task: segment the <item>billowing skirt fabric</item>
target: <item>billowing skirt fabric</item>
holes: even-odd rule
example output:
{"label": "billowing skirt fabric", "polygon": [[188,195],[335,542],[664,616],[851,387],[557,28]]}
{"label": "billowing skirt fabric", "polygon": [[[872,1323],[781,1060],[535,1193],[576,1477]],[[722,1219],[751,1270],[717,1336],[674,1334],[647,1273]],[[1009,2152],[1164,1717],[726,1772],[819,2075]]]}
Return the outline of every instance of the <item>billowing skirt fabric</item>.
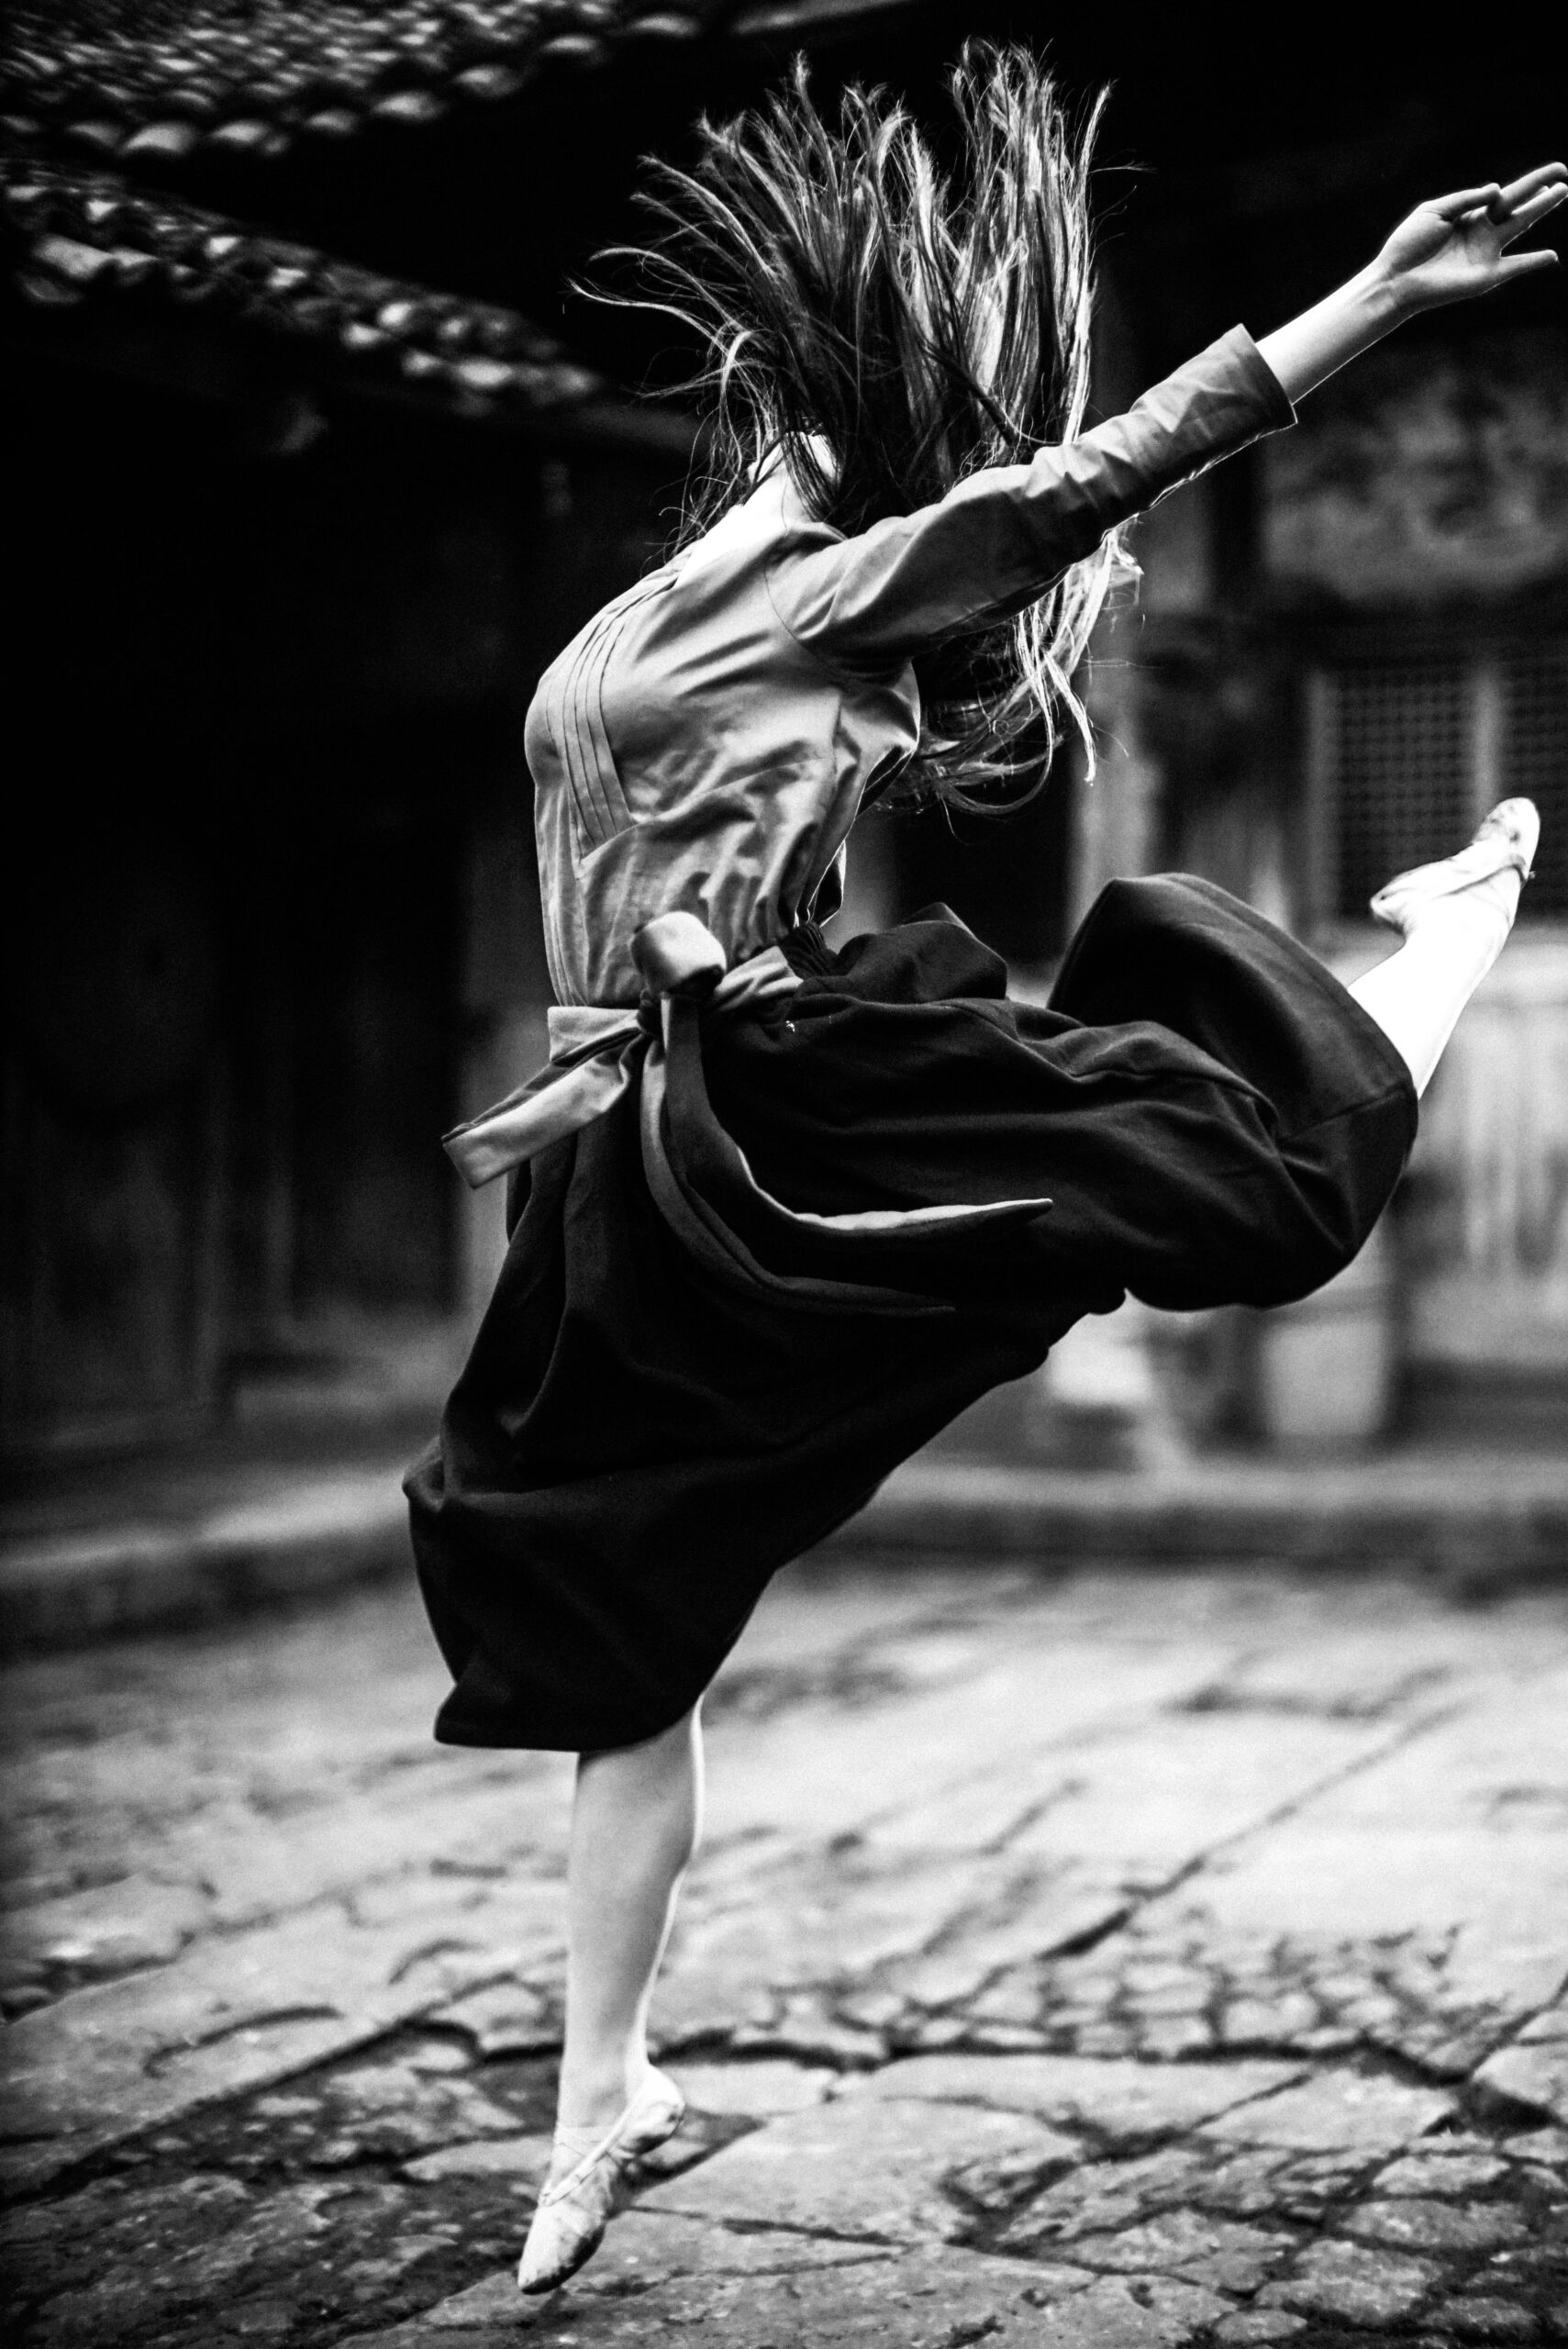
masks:
{"label": "billowing skirt fabric", "polygon": [[[509,1253],[437,1440],[407,1478],[420,1584],[454,1684],[436,1735],[459,1744],[596,1749],[639,1742],[672,1724],[706,1687],[776,1568],[853,1513],[892,1468],[992,1385],[1025,1374],[1082,1314],[1111,1310],[1128,1291],[1162,1308],[1283,1302],[1311,1292],[1354,1256],[1392,1191],[1414,1138],[1417,1102],[1404,1062],[1345,990],[1293,941],[1210,884],[1171,877],[1111,885],[1077,933],[1048,1009],[1010,1002],[1003,962],[942,910],[830,952],[811,929],[786,948],[805,984],[766,1018],[704,1019],[605,1117],[540,1155],[516,1189]],[[1006,1200],[1024,1203],[994,1221],[819,1227],[810,1219]]]}

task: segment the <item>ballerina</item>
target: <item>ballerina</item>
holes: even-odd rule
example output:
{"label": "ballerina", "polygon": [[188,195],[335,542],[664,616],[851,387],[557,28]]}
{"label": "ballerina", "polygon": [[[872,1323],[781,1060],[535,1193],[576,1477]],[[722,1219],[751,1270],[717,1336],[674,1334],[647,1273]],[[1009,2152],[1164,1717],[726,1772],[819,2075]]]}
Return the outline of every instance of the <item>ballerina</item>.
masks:
{"label": "ballerina", "polygon": [[803,74],[766,110],[705,131],[696,172],[660,173],[648,297],[697,328],[712,354],[713,452],[674,555],[590,621],[545,674],[528,718],[547,947],[557,996],[548,1068],[447,1141],[468,1181],[509,1176],[507,1257],[438,1437],[406,1480],[421,1588],[455,1684],[436,1725],[446,1742],[578,1753],[568,1874],[569,1973],[555,2150],[518,2271],[525,2291],[551,2289],[593,2253],[622,2175],[680,2124],[680,2091],[648,2058],[648,2003],[700,1817],[700,1699],[774,1569],[851,1515],[892,1467],[991,1386],[1030,1371],[1075,1319],[1134,1296],[1170,1309],[1301,1297],[1355,1256],[1405,1167],[1422,1091],[1463,1005],[1507,940],[1539,829],[1529,801],[1505,800],[1458,855],[1393,881],[1373,903],[1403,945],[1348,989],[1295,940],[1211,884],[1183,875],[1112,882],[1073,940],[1048,1009],[1009,1001],[1004,963],[942,907],[835,949],[824,940],[856,816],[884,796],[982,804],[1084,718],[1071,682],[1118,557],[1118,529],[1170,490],[1294,417],[1294,402],[1407,317],[1551,266],[1553,254],[1507,250],[1568,195],[1562,163],[1420,205],[1351,283],[1259,343],[1238,327],[1110,422],[1084,430],[1092,274],[1086,183],[1095,117],[1077,133],[1028,52],[972,45],[952,78],[968,167],[955,195],[906,114],[879,95],[851,91],[836,129],[815,112]]}

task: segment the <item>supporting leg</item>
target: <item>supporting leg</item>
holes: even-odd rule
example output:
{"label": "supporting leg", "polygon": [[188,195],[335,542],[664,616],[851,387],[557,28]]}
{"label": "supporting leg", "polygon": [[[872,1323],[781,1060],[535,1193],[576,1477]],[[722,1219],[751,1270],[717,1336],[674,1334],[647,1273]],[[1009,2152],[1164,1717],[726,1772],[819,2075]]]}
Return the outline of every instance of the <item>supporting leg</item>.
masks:
{"label": "supporting leg", "polygon": [[700,1832],[702,1747],[697,1709],[669,1731],[637,1747],[584,1755],[579,1764],[572,1828],[569,1866],[569,1961],[565,2043],[560,2079],[559,2122],[574,2131],[609,2123],[630,2099],[648,2074],[645,2020],[683,1875]]}
{"label": "supporting leg", "polygon": [[553,2289],[590,2257],[604,2235],[621,2170],[673,2133],[684,2109],[675,2086],[650,2064],[645,2043],[648,2007],[684,1871],[695,1848],[700,1823],[702,1756],[696,1708],[670,1731],[636,1747],[584,1754],[579,1765],[569,1857],[569,1960],[566,2028],[552,2159],[519,2264],[518,2286],[529,2294]]}

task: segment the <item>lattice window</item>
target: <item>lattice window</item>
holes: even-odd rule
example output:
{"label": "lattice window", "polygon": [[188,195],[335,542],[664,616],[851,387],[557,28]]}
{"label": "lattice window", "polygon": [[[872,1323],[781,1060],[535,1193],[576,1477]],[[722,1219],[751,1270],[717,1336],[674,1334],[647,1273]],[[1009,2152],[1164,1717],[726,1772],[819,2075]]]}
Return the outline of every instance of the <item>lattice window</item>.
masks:
{"label": "lattice window", "polygon": [[1319,903],[1331,915],[1356,919],[1382,881],[1406,866],[1441,855],[1463,841],[1485,808],[1506,795],[1526,794],[1539,802],[1543,818],[1541,854],[1522,911],[1530,917],[1568,915],[1568,646],[1493,659],[1363,663],[1315,672],[1309,690],[1311,748],[1318,830]]}
{"label": "lattice window", "polygon": [[1510,659],[1502,666],[1503,707],[1499,793],[1522,794],[1535,800],[1542,812],[1542,830],[1534,879],[1524,895],[1523,913],[1568,915],[1568,646],[1548,651]]}

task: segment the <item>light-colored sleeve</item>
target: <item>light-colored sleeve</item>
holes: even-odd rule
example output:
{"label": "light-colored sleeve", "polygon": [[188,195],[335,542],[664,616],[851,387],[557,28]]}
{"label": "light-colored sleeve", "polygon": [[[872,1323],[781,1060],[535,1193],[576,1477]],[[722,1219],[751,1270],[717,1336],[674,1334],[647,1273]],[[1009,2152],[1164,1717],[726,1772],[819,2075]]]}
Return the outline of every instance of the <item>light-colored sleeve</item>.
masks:
{"label": "light-colored sleeve", "polygon": [[1130,410],[1060,446],[1042,449],[1028,465],[984,468],[963,481],[940,502],[881,523],[862,535],[782,554],[768,575],[777,615],[796,638],[828,661],[857,670],[887,671],[954,629],[1024,608],[1073,564],[1093,553],[1107,531],[1262,435],[1294,422],[1292,405],[1245,328],[1238,327],[1143,395]]}

